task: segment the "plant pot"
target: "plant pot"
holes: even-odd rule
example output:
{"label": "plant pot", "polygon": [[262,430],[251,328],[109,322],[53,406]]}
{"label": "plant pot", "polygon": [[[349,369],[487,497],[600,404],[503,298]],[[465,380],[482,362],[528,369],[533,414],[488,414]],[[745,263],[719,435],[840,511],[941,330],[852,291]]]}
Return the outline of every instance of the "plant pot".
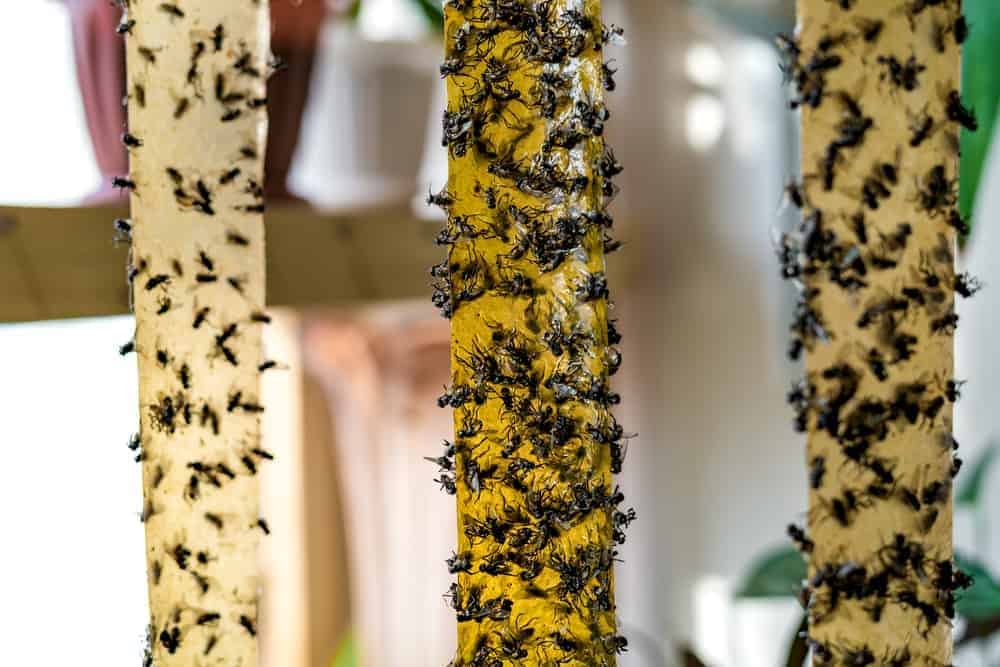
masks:
{"label": "plant pot", "polygon": [[424,147],[418,176],[417,191],[412,200],[412,209],[418,219],[430,221],[443,221],[446,217],[444,212],[440,207],[427,205],[427,193],[438,192],[446,186],[448,179],[448,148],[442,144],[442,117],[447,108],[447,86],[445,80],[439,80],[434,86],[424,142]]}
{"label": "plant pot", "polygon": [[420,168],[440,48],[437,42],[388,41],[368,41],[349,25],[331,18],[323,28],[319,43],[312,95],[305,116],[301,146],[290,181],[294,191],[317,206],[327,210],[407,203],[417,189],[416,175]]}
{"label": "plant pot", "polygon": [[100,188],[85,199],[85,203],[96,204],[107,202],[118,196],[111,186],[111,177],[128,172],[128,157],[120,138],[127,118],[122,103],[125,87],[125,70],[123,40],[114,33],[120,13],[113,4],[105,0],[65,0],[70,14],[77,76],[83,104],[86,124],[91,140],[98,169],[102,178]]}
{"label": "plant pot", "polygon": [[320,30],[327,12],[325,0],[271,0],[272,34],[272,51],[288,65],[286,69],[270,79],[268,91],[269,134],[266,159],[267,193],[272,200],[297,199],[288,189],[288,178],[299,139],[303,115],[309,95]]}
{"label": "plant pot", "polygon": [[[120,138],[126,123],[126,113],[121,104],[125,91],[124,41],[114,32],[121,14],[109,0],[65,0],[71,17],[77,76],[82,96],[86,121],[103,184],[84,201],[89,204],[107,203],[120,197],[110,186],[110,178],[128,172],[128,159]],[[291,199],[286,183],[299,135],[302,114],[308,94],[318,35],[326,12],[325,0],[273,0],[271,4],[272,25],[272,49],[287,65],[287,69],[269,80],[269,129],[266,168],[268,176],[265,185],[270,200]]]}

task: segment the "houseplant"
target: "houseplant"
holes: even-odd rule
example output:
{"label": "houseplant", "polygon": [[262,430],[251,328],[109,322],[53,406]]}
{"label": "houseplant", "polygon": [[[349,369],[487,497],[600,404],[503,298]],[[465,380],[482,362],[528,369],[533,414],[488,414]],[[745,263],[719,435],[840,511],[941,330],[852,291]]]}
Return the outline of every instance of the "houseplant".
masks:
{"label": "houseplant", "polygon": [[[973,577],[972,586],[957,596],[956,608],[960,629],[956,642],[958,648],[990,642],[1000,637],[1000,585],[994,577],[990,564],[980,559],[987,557],[980,542],[969,554],[957,553],[956,561],[962,569]],[[750,566],[736,593],[737,599],[759,599],[794,598],[800,594],[804,583],[809,577],[804,559],[794,548],[789,546],[775,548],[757,557]],[[984,503],[984,493],[987,487],[988,474],[1000,455],[1000,446],[994,443],[986,447],[975,462],[963,476],[963,481],[955,495],[956,508],[968,512],[977,523],[989,517],[991,511]],[[806,621],[805,616],[793,635],[786,639],[788,647],[787,667],[801,667],[808,651],[805,634]]]}

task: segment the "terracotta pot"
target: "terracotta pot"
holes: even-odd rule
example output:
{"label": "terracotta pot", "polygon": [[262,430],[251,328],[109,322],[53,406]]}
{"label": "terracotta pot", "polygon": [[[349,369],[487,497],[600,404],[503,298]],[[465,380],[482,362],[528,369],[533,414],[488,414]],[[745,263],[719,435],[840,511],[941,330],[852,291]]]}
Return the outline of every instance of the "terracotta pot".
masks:
{"label": "terracotta pot", "polygon": [[[123,41],[114,31],[121,13],[109,0],[65,0],[71,16],[77,74],[87,123],[102,181],[100,188],[86,199],[86,203],[98,204],[118,197],[110,186],[110,178],[128,171],[127,155],[119,140],[127,119],[121,102],[125,92],[125,71]],[[287,177],[298,140],[302,114],[308,94],[318,35],[326,10],[325,0],[271,0],[272,49],[288,66],[269,81],[270,121],[266,166],[268,176],[266,186],[268,195],[272,200],[293,199],[286,187]]]}
{"label": "terracotta pot", "polygon": [[309,91],[319,34],[326,11],[325,0],[271,0],[272,32],[272,51],[283,59],[288,67],[269,81],[269,105],[270,123],[266,163],[268,196],[274,199],[296,199],[287,189],[287,179],[299,137],[302,117]]}

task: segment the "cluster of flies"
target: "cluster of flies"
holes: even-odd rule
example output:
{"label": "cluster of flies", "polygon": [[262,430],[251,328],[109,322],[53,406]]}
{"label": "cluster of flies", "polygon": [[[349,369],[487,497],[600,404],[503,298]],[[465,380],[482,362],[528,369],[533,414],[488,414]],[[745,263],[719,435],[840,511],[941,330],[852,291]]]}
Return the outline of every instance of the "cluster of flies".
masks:
{"label": "cluster of flies", "polygon": [[[226,290],[243,297],[246,276],[229,274],[209,250],[193,249],[190,257],[171,257],[158,267],[152,257],[136,257],[130,245],[127,275],[130,308],[137,290],[156,294],[156,317],[189,317],[191,336],[207,336],[209,362],[237,367],[247,362],[238,358],[233,344],[247,328],[271,323],[271,316],[257,310],[238,322],[217,318],[210,303]],[[251,66],[252,55],[243,44],[231,44],[224,24],[218,24],[205,38],[192,38],[189,69],[172,115],[180,121],[196,104],[216,104],[220,122],[231,122],[248,110],[262,109],[267,103],[241,87],[241,81],[265,77],[278,68],[278,62],[266,74]],[[198,383],[190,363],[165,342],[150,352],[165,376],[173,376],[174,391],[162,393],[157,402],[147,407],[150,427],[166,437],[191,431],[220,436],[225,419],[242,415],[257,415],[265,409],[255,399],[236,389],[223,398],[198,397],[195,392]],[[239,161],[258,159],[257,145],[249,141],[233,158],[235,166],[217,174],[195,173],[170,165],[162,174],[180,210],[210,218],[217,215],[219,189],[239,187],[247,199],[233,208],[244,213],[263,213],[264,193],[261,184],[244,176]],[[194,512],[207,489],[221,489],[241,475],[256,475],[262,462],[274,459],[272,453],[247,443],[230,458],[215,460],[197,459],[186,462],[183,496]],[[221,613],[209,609],[177,607],[158,632],[150,625],[143,663],[145,667],[153,665],[151,642],[157,642],[171,655],[179,650],[188,630],[201,627],[209,633],[200,654],[210,656],[220,641],[216,630],[223,620]],[[165,560],[152,560],[149,575],[152,585],[159,585],[165,567],[173,566],[189,575],[199,594],[206,595],[215,583],[204,571],[217,559],[208,548],[196,548],[182,540],[164,546]],[[139,434],[134,434],[127,443],[137,462],[146,461],[153,468],[140,518],[144,523],[160,513],[152,495],[169,473],[161,463],[150,460]],[[134,75],[122,105],[146,109],[147,100],[146,83]],[[117,33],[141,40],[141,28],[130,14],[130,0],[116,0],[123,12]],[[205,510],[201,517],[221,537],[235,519]],[[225,245],[248,252],[252,242],[234,227],[224,232]],[[117,219],[113,222],[115,242],[132,243],[133,220]],[[147,67],[156,67],[160,45],[141,44],[136,48]],[[156,7],[174,21],[187,16],[180,3],[161,2]],[[209,52],[233,62],[210,75],[202,61]],[[233,620],[249,637],[257,637],[257,619],[244,614]],[[111,184],[141,197],[141,190],[130,176],[115,177]],[[126,130],[122,135],[123,145],[131,152],[144,150],[144,140]],[[254,525],[234,528],[271,533],[266,520],[260,517]],[[138,351],[133,339],[118,348],[122,356]],[[257,366],[259,372],[281,367],[274,361],[265,361]],[[206,82],[211,82],[214,95],[205,95]]]}
{"label": "cluster of flies", "polygon": [[[552,664],[610,665],[628,643],[615,630],[611,567],[635,510],[619,510],[624,497],[600,468],[619,473],[628,437],[610,412],[620,399],[608,382],[620,365],[619,334],[603,308],[609,297],[602,257],[619,246],[608,234],[613,222],[605,208],[617,190],[612,180],[623,169],[602,139],[608,115],[599,89],[614,90],[614,68],[601,57],[605,44],[619,40],[621,29],[603,24],[590,4],[539,0],[448,0],[446,10],[446,59],[440,69],[454,91],[443,120],[444,140],[454,166],[474,172],[477,180],[467,196],[445,190],[428,198],[449,216],[436,242],[448,248],[448,259],[432,268],[433,302],[447,319],[471,308],[485,327],[453,351],[453,383],[437,402],[456,411],[456,437],[433,462],[441,468],[437,481],[446,492],[469,500],[472,511],[462,516],[463,542],[471,547],[448,558],[448,570],[459,577],[445,596],[463,629],[475,625],[476,646],[452,662],[453,667],[502,667],[533,658]],[[540,600],[556,617],[540,618],[518,611],[523,600]],[[488,305],[500,302],[511,309],[510,319],[493,321]],[[598,63],[588,82],[579,71],[585,63]],[[586,632],[564,621],[571,616],[581,620]],[[516,600],[505,592],[520,590]]]}
{"label": "cluster of flies", "polygon": [[[826,192],[837,190],[856,202],[856,209],[833,213],[811,204],[806,186],[794,183],[785,188],[787,199],[801,212],[800,224],[781,239],[777,249],[783,277],[795,283],[799,297],[791,330],[790,357],[795,360],[818,344],[833,341],[817,302],[823,285],[849,293],[864,308],[854,324],[861,339],[829,367],[814,370],[792,387],[787,400],[795,408],[795,430],[822,432],[838,445],[843,463],[866,481],[824,496],[816,493],[831,486],[831,461],[817,454],[810,462],[809,482],[816,498],[809,517],[812,525],[831,520],[844,529],[851,527],[859,514],[884,503],[897,503],[913,517],[913,533],[892,533],[868,561],[813,562],[801,599],[813,628],[823,625],[844,604],[860,605],[873,623],[881,622],[886,606],[910,611],[922,635],[955,616],[955,592],[971,585],[971,578],[954,568],[950,553],[940,558],[919,539],[931,531],[949,497],[962,461],[953,454],[950,474],[938,480],[929,473],[908,484],[897,472],[893,459],[879,455],[879,444],[907,429],[935,430],[942,409],[959,399],[963,383],[950,377],[914,377],[904,375],[923,337],[952,337],[957,325],[953,296],[971,297],[982,285],[968,274],[956,274],[948,227],[963,235],[969,230],[957,208],[957,179],[944,163],[916,175],[915,192],[908,200],[920,216],[943,226],[933,247],[920,249],[918,269],[901,269],[915,230],[910,222],[900,221],[890,228],[868,221],[904,185],[899,163],[906,151],[915,151],[940,132],[942,143],[957,155],[959,130],[976,130],[975,114],[963,105],[957,90],[937,90],[943,112],[936,118],[927,109],[908,110],[909,138],[893,155],[879,157],[859,182],[848,182],[842,167],[879,129],[859,98],[829,85],[827,76],[844,65],[847,55],[865,52],[863,60],[897,101],[924,85],[925,65],[914,56],[879,52],[885,21],[855,17],[856,30],[824,35],[810,53],[791,36],[779,36],[777,42],[784,55],[783,70],[795,87],[792,108],[837,104],[841,113],[832,138],[807,179]],[[934,51],[945,52],[947,38],[961,45],[969,31],[957,0],[911,0],[900,9],[916,37],[929,34]],[[815,663],[827,665],[893,665],[937,664],[905,647],[881,656],[866,645],[834,644],[807,637]],[[812,554],[817,547],[804,529],[793,524],[787,532],[803,553]],[[945,422],[940,429],[941,449],[952,453],[958,447]],[[867,395],[861,389],[865,377],[886,388],[882,397]],[[893,289],[871,284],[875,275],[891,272]],[[854,0],[829,0],[844,10],[853,9]]]}

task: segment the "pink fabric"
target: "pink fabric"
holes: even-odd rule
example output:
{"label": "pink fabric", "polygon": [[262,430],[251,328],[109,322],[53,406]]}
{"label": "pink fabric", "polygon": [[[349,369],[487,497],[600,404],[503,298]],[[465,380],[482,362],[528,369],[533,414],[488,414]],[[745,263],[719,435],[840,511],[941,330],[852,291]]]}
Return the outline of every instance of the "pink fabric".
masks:
{"label": "pink fabric", "polygon": [[116,196],[110,185],[111,176],[128,173],[127,153],[119,140],[126,123],[126,115],[121,103],[125,90],[124,41],[115,31],[121,12],[107,0],[65,0],[71,16],[76,67],[86,121],[94,150],[95,159],[103,180],[102,187],[88,198],[88,203],[106,201]]}
{"label": "pink fabric", "polygon": [[[65,0],[71,16],[77,74],[87,123],[98,167],[103,179],[100,189],[87,198],[87,203],[103,203],[118,197],[110,185],[110,177],[128,173],[127,154],[119,139],[125,128],[126,113],[120,102],[125,94],[125,59],[123,38],[115,33],[121,14],[120,9],[109,0]],[[272,50],[287,64],[287,68],[269,81],[270,119],[266,166],[267,174],[266,191],[271,200],[293,199],[286,188],[286,181],[299,136],[301,120],[308,93],[317,39],[326,11],[324,0],[271,0],[272,32]]]}

